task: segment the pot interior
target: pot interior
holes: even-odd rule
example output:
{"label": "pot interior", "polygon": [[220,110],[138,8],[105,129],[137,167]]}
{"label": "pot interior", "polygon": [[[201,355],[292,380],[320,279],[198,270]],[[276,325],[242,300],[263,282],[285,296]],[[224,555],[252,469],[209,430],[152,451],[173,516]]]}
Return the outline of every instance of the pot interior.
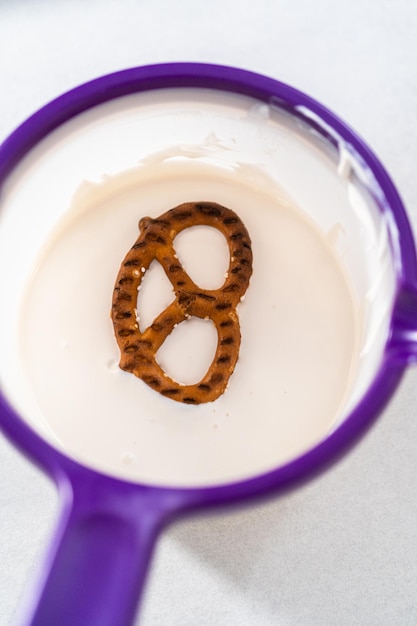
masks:
{"label": "pot interior", "polygon": [[[277,467],[312,447],[344,420],[372,382],[380,365],[388,333],[396,285],[391,232],[393,228],[379,206],[378,189],[369,168],[357,158],[352,148],[334,136],[332,142],[319,132],[320,119],[311,124],[304,110],[292,115],[276,103],[267,104],[247,97],[208,89],[169,88],[122,97],[78,115],[42,140],[21,162],[2,187],[0,222],[0,280],[5,296],[2,314],[0,370],[2,390],[32,428],[55,446],[90,467],[133,481],[178,486],[217,485],[254,476]],[[113,287],[121,262],[138,236],[138,221],[145,216],[157,217],[180,203],[199,201],[217,202],[235,211],[246,225],[252,241],[253,273],[244,299],[237,308],[242,336],[238,363],[225,393],[216,401],[191,407],[161,396],[136,377],[118,369],[119,354],[110,317]],[[158,361],[182,383],[197,382],[209,365],[218,339],[210,320],[191,319],[176,328],[158,354]],[[208,225],[191,229],[174,242],[183,267],[202,288],[213,289],[221,285],[230,259],[223,235]],[[139,323],[145,326],[175,297],[170,284],[157,262],[145,274],[138,302]]]}

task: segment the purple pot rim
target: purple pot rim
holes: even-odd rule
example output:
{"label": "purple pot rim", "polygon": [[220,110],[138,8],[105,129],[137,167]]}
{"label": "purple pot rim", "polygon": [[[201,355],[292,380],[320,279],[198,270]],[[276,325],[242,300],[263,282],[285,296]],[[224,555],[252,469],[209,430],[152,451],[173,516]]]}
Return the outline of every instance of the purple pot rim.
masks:
{"label": "purple pot rim", "polygon": [[[399,242],[396,261],[398,291],[406,284],[417,294],[417,264],[413,236],[403,203],[390,177],[378,159],[362,139],[331,111],[306,94],[277,80],[238,68],[202,63],[168,63],[131,68],[103,76],[76,87],[47,104],[22,123],[0,146],[0,188],[21,160],[44,138],[67,121],[79,114],[102,103],[130,94],[157,89],[194,87],[228,92],[248,96],[266,102],[272,102],[300,116],[299,107],[303,107],[319,117],[332,132],[319,129],[330,141],[334,141],[333,132],[350,145],[372,172],[379,187],[383,191],[386,207],[393,219]],[[122,491],[140,490],[173,499],[173,509],[180,510],[192,509],[212,505],[222,505],[284,491],[310,479],[328,467],[349,450],[374,422],[398,386],[407,364],[406,357],[391,359],[387,353],[373,383],[350,415],[321,442],[292,461],[252,478],[206,487],[171,487],[135,482],[109,476],[77,462],[49,444],[27,425],[14,410],[0,391],[0,427],[9,439],[60,485],[69,482],[75,487],[81,480],[100,481],[110,489]]]}

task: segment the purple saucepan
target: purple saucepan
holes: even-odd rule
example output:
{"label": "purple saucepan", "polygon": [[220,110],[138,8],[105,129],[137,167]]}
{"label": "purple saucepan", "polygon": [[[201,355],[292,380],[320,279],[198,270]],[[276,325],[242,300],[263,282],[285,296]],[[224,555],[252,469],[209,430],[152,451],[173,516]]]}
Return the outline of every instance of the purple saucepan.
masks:
{"label": "purple saucepan", "polygon": [[356,134],[327,109],[299,91],[269,78],[238,69],[202,64],[176,63],[130,69],[99,78],[72,90],[44,107],[25,122],[0,146],[0,186],[4,186],[23,159],[45,137],[79,114],[120,97],[141,92],[187,88],[207,89],[251,98],[274,106],[306,124],[324,141],[336,148],[338,139],[344,144],[368,172],[369,188],[390,236],[391,256],[396,288],[392,302],[389,330],[376,372],[362,397],[344,420],[316,445],[290,462],[252,478],[212,487],[194,488],[159,487],[111,477],[78,463],[50,444],[32,429],[13,407],[5,391],[0,394],[0,424],[5,436],[54,480],[58,487],[61,503],[59,523],[49,549],[40,578],[29,602],[25,623],[34,625],[125,626],[133,622],[156,539],[166,524],[186,513],[204,510],[209,507],[241,504],[260,497],[272,496],[294,487],[323,471],[358,441],[374,421],[396,389],[407,365],[417,360],[417,269],[414,242],[404,207],[394,185],[376,157]]}

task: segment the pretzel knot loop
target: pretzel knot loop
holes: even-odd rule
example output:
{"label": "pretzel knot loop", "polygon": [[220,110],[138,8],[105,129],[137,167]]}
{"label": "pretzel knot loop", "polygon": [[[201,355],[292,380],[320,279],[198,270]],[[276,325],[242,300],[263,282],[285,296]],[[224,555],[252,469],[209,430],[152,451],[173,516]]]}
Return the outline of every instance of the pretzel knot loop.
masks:
{"label": "pretzel knot loop", "polygon": [[[233,211],[215,203],[199,202],[182,204],[153,219],[146,216],[139,221],[139,237],[124,259],[116,279],[111,313],[116,339],[121,353],[120,368],[134,374],[159,393],[176,401],[192,404],[214,401],[223,393],[237,362],[241,338],[239,322],[236,308],[247,289],[252,271],[252,254],[250,237],[242,221]],[[175,326],[191,316],[213,320],[218,336],[216,352],[208,370],[200,382],[190,385],[180,384],[166,374],[156,360],[156,353]],[[225,236],[229,250],[229,266],[225,281],[218,290],[202,289],[196,285],[180,264],[174,249],[174,239],[179,232],[194,225],[207,225],[217,228]],[[159,261],[174,289],[175,300],[157,316],[147,329],[141,332],[137,320],[137,293],[144,275],[154,258]]]}

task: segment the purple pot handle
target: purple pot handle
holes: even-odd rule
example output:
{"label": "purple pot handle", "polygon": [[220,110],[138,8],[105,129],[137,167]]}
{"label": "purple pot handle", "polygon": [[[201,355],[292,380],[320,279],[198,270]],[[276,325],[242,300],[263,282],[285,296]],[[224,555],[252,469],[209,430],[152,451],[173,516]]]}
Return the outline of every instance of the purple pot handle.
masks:
{"label": "purple pot handle", "polygon": [[178,507],[173,497],[176,491],[147,488],[111,480],[95,479],[93,472],[88,480],[89,470],[84,470],[82,479],[75,481],[61,481],[60,488],[64,504],[56,533],[45,562],[43,572],[29,602],[29,606],[23,623],[28,626],[130,626],[134,622],[155,542],[162,528]]}

